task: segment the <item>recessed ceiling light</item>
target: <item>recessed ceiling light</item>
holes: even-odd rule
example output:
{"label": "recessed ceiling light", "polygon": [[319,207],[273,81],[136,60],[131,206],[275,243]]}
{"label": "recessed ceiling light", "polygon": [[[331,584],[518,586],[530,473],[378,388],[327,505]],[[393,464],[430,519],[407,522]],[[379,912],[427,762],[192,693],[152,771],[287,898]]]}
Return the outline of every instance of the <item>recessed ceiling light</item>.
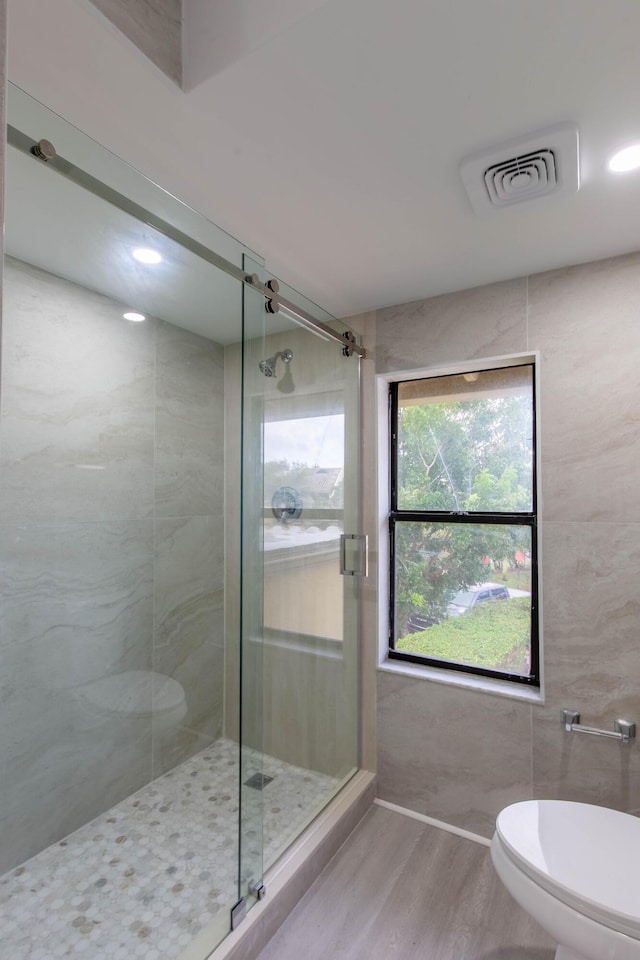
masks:
{"label": "recessed ceiling light", "polygon": [[640,143],[629,146],[619,151],[613,156],[609,162],[609,169],[614,172],[626,172],[640,167]]}
{"label": "recessed ceiling light", "polygon": [[139,262],[146,264],[159,264],[162,260],[162,255],[157,251],[150,248],[138,248],[133,250],[132,255]]}
{"label": "recessed ceiling light", "polygon": [[123,318],[129,321],[136,322],[141,322],[145,320],[145,316],[140,313],[134,312],[127,312],[123,314]]}

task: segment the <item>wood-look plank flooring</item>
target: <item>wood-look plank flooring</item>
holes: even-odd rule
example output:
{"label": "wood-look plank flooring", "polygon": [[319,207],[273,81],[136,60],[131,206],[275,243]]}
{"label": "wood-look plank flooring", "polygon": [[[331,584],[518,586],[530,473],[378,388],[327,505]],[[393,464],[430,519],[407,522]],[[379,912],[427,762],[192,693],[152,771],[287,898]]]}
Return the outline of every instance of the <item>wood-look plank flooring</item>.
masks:
{"label": "wood-look plank flooring", "polygon": [[556,946],[546,933],[511,899],[493,870],[488,847],[456,836],[376,805],[366,816],[256,960],[553,960]]}

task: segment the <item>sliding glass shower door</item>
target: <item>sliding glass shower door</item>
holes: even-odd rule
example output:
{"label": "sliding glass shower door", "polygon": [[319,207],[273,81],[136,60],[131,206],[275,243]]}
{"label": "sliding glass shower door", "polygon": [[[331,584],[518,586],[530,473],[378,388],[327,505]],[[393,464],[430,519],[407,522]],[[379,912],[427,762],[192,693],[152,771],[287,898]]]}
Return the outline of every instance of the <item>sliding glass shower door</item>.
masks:
{"label": "sliding glass shower door", "polygon": [[[246,881],[260,876],[255,839],[260,831],[266,869],[354,772],[357,764],[357,613],[359,574],[364,573],[364,546],[358,536],[359,362],[356,356],[345,356],[340,344],[320,338],[298,324],[282,310],[273,316],[265,312],[264,299],[249,288],[245,290],[243,393],[243,656],[242,744],[247,760],[241,795],[243,814],[241,875]],[[327,317],[307,302],[304,307],[322,321]],[[287,299],[302,303],[300,296],[286,290]]]}

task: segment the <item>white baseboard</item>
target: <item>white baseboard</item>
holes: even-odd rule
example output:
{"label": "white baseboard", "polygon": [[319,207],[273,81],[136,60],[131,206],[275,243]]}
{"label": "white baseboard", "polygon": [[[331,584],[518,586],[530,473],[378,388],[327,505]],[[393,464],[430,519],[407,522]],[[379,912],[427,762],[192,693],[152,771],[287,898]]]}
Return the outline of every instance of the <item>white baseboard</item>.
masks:
{"label": "white baseboard", "polygon": [[375,804],[400,814],[417,820],[424,823],[438,828],[450,833],[486,846],[490,846],[491,841],[485,837],[450,824],[422,814],[412,810],[384,800],[376,798],[374,801]]}

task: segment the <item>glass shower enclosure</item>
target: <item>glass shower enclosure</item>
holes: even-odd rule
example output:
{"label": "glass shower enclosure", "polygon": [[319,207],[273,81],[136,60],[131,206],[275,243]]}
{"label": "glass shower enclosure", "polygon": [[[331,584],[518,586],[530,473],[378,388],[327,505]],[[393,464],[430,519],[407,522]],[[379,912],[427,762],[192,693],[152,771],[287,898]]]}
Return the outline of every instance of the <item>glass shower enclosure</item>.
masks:
{"label": "glass shower enclosure", "polygon": [[[362,543],[346,538],[359,528],[358,475],[359,437],[359,369],[356,356],[344,356],[343,346],[314,335],[282,313],[266,313],[261,296],[245,288],[242,434],[243,442],[242,500],[241,709],[239,714],[244,750],[241,782],[242,836],[261,836],[261,844],[243,846],[240,886],[251,886],[251,877],[260,874],[260,856],[269,867],[356,770],[358,749],[357,640],[358,573],[364,560]],[[342,334],[347,330],[298,295],[297,300],[306,311]],[[248,271],[265,274],[248,256],[245,261]],[[294,294],[281,283],[279,297],[286,300]]]}
{"label": "glass shower enclosure", "polygon": [[[357,577],[362,561],[358,539],[358,359],[300,324],[300,318],[264,293],[269,276],[261,259],[15,87],[10,90],[0,409],[0,920],[6,952],[16,960],[58,957],[206,957],[264,892],[265,872],[354,772],[357,765]],[[344,327],[283,284],[278,298],[343,335]]]}

